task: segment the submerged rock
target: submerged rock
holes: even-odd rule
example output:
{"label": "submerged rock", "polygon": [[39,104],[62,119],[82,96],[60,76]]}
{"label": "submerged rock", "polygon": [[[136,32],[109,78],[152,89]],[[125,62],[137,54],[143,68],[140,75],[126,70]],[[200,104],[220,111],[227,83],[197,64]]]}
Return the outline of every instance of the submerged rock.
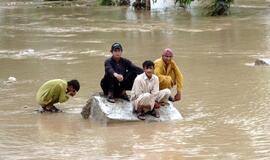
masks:
{"label": "submerged rock", "polygon": [[255,65],[270,65],[270,58],[259,58],[255,60]]}
{"label": "submerged rock", "polygon": [[[131,102],[128,102],[121,99],[117,99],[115,104],[113,103],[107,102],[106,98],[102,96],[96,95],[93,96],[91,96],[87,103],[83,108],[81,114],[85,119],[89,118],[89,116],[93,119],[100,122],[105,123],[116,121],[142,121],[137,118],[137,117],[135,113],[133,113],[133,106]],[[160,109],[160,118],[156,118],[150,115],[146,115],[146,121],[166,121],[179,120],[183,119],[181,114],[178,111],[173,105],[174,104],[170,102],[164,106],[163,105]]]}

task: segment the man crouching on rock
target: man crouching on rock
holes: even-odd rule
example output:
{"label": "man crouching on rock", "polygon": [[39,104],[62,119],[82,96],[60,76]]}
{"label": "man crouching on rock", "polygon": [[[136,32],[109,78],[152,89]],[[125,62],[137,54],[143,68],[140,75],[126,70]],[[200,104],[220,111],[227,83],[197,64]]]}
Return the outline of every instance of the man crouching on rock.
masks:
{"label": "man crouching on rock", "polygon": [[128,95],[126,94],[126,90],[131,90],[134,80],[138,74],[144,73],[143,72],[143,70],[135,65],[129,60],[125,58],[122,57],[123,49],[121,44],[119,43],[114,43],[111,47],[110,53],[111,51],[112,56],[106,60],[104,64],[105,66],[105,74],[103,78],[100,83],[102,89],[105,96],[107,96],[107,101],[113,103],[115,103],[115,98],[121,98],[127,101],[130,101]]}
{"label": "man crouching on rock", "polygon": [[67,81],[60,79],[53,79],[55,80],[50,80],[44,83],[39,89],[36,96],[36,99],[39,105],[41,105],[42,109],[44,109],[40,112],[60,112],[60,110],[54,106],[54,104],[59,102],[62,103],[68,100],[69,98],[69,96],[75,96],[78,91],[79,91],[80,87],[78,80],[71,80],[67,82]]}
{"label": "man crouching on rock", "polygon": [[141,74],[137,76],[134,82],[131,93],[131,100],[133,104],[135,112],[137,113],[137,117],[142,120],[145,120],[145,113],[149,113],[157,118],[161,117],[160,116],[159,109],[161,104],[163,103],[167,103],[168,97],[169,97],[171,93],[169,89],[167,89],[159,90],[159,81],[157,76],[153,74],[154,72],[154,63],[148,60],[143,63],[143,67],[144,73]]}

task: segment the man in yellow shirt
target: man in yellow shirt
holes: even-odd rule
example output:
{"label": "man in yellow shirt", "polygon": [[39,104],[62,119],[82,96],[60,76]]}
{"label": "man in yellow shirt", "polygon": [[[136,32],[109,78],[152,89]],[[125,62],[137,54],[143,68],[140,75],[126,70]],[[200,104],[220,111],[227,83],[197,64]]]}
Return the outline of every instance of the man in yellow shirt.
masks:
{"label": "man in yellow shirt", "polygon": [[158,77],[159,78],[159,82],[160,90],[167,88],[171,89],[175,84],[177,87],[177,92],[174,98],[170,96],[169,100],[172,101],[177,101],[181,100],[181,93],[183,85],[183,77],[181,71],[173,59],[172,61],[173,55],[173,53],[171,49],[170,48],[166,48],[163,52],[162,57],[156,60],[155,61],[155,73]]}
{"label": "man in yellow shirt", "polygon": [[78,81],[76,80],[71,80],[67,82],[66,80],[58,79],[53,79],[55,80],[50,80],[44,83],[39,89],[36,95],[36,100],[41,107],[43,108],[43,112],[49,111],[47,112],[59,112],[60,110],[54,106],[54,104],[59,102],[61,103],[66,102],[69,98],[69,96],[75,96],[78,91],[79,91],[80,87],[80,85]]}

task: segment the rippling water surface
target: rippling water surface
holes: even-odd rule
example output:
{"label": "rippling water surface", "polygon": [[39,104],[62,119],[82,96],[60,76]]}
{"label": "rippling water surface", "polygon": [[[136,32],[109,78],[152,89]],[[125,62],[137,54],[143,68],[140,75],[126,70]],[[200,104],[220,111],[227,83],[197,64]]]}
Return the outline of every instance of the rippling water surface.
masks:
{"label": "rippling water surface", "polygon": [[[191,8],[189,13],[181,9],[147,12],[115,7],[73,6],[51,7],[50,4],[42,5],[41,1],[34,2],[28,1],[1,1],[0,6],[0,117],[0,159],[12,160],[17,159],[146,159],[183,159],[194,160],[225,159],[266,160],[270,159],[270,116],[269,111],[270,97],[270,67],[254,66],[255,59],[261,57],[270,57],[270,0],[237,0],[232,9],[232,15],[227,17],[201,17]],[[100,91],[99,82],[103,75],[104,70],[103,65],[105,59],[110,56],[109,50],[111,44],[116,41],[122,43],[124,48],[123,56],[129,58],[139,65],[146,59],[153,60],[160,57],[162,50],[166,47],[172,48],[175,54],[174,59],[181,68],[184,76],[184,88],[182,101],[174,104],[182,114],[185,120],[175,122],[153,123],[136,122],[132,123],[115,123],[104,126],[92,121],[82,119],[80,115],[81,109],[91,94]],[[78,95],[66,103],[58,105],[65,112],[57,114],[39,114],[34,111],[38,106],[35,101],[35,94],[40,85],[46,81],[55,78],[71,79],[76,77],[81,83],[81,89]],[[7,81],[10,76],[17,78],[16,82]]]}

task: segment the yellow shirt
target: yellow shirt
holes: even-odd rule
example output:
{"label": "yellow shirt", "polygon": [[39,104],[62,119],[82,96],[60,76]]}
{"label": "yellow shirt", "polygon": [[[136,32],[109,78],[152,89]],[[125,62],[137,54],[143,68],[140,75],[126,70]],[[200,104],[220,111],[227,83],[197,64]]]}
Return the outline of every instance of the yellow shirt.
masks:
{"label": "yellow shirt", "polygon": [[175,62],[176,61],[171,60],[171,62],[166,69],[166,65],[162,59],[162,57],[154,61],[155,65],[155,73],[158,77],[159,78],[159,82],[160,90],[167,88],[172,88],[173,86],[172,84],[176,83],[177,87],[177,91],[181,93],[181,91],[183,87],[183,76],[179,68]]}
{"label": "yellow shirt", "polygon": [[67,87],[67,81],[59,79],[53,79],[55,80],[50,80],[43,84],[39,89],[36,95],[36,100],[41,106],[45,106],[49,104],[50,103],[58,103],[58,102],[62,103],[68,100],[69,98],[67,94],[66,95]]}

